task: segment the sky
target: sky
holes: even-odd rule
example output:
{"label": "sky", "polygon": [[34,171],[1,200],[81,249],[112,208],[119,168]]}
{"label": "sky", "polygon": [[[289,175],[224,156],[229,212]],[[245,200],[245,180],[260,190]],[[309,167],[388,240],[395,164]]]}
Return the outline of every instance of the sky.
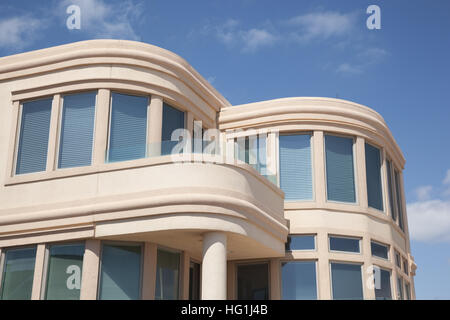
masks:
{"label": "sky", "polygon": [[[412,252],[418,267],[415,279],[417,299],[450,299],[450,45],[450,0],[401,0],[373,1],[355,0],[338,1],[262,0],[197,0],[189,1],[157,0],[39,0],[0,0],[0,57],[13,54],[89,39],[108,38],[142,41],[173,51],[185,59],[233,105],[285,97],[300,96],[338,97],[371,107],[382,115],[390,128],[406,159],[404,174]],[[81,28],[68,30],[66,9],[73,3],[81,8]],[[366,12],[370,4],[380,7],[381,21],[379,29],[368,29],[366,21],[372,15]]]}

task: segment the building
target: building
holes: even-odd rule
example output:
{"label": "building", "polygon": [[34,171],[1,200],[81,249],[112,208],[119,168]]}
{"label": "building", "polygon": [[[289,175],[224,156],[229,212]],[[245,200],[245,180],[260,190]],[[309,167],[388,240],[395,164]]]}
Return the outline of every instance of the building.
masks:
{"label": "building", "polygon": [[[413,276],[417,268],[411,255],[402,174],[405,160],[383,118],[373,110],[349,101],[325,98],[290,98],[233,106],[182,58],[161,48],[137,42],[113,40],[92,40],[0,58],[0,299],[210,299],[415,299]],[[184,146],[179,153],[170,152],[180,143],[171,140],[174,129],[185,129],[191,136],[181,135]],[[213,153],[205,152],[213,144]]]}

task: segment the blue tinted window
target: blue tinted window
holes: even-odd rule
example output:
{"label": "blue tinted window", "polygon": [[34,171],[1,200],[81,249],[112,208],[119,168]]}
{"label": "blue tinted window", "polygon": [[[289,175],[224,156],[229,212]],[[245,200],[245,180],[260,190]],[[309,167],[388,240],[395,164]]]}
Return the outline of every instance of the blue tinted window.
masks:
{"label": "blue tinted window", "polygon": [[179,268],[180,254],[163,250],[158,250],[157,255],[157,269],[156,276],[155,299],[158,300],[173,300],[178,299],[179,283]]}
{"label": "blue tinted window", "polygon": [[361,265],[348,264],[340,263],[331,263],[332,289],[333,295],[333,299],[338,300],[352,300],[363,299],[362,277],[361,270]]}
{"label": "blue tinted window", "polygon": [[313,261],[294,261],[290,262],[282,263],[282,299],[289,300],[313,300],[317,299],[316,271],[315,262]]}
{"label": "blue tinted window", "polygon": [[269,275],[267,262],[262,264],[256,264],[242,265],[238,266],[237,271],[237,282],[238,286],[237,290],[238,294],[238,300],[267,300],[269,297],[269,289],[268,279]]}
{"label": "blue tinted window", "polygon": [[162,141],[161,152],[162,155],[167,155],[171,154],[174,146],[178,144],[178,141],[171,141],[171,137],[173,132],[177,129],[181,129],[185,128],[185,113],[165,103],[163,105]]}
{"label": "blue tinted window", "polygon": [[96,95],[95,91],[89,93],[77,94],[64,96],[63,101],[63,106],[60,138],[59,157],[58,168],[66,168],[84,166],[91,166],[93,141]]}
{"label": "blue tinted window", "polygon": [[330,250],[337,251],[353,252],[358,253],[360,252],[360,240],[356,238],[335,237],[331,237],[329,238],[330,244]]}
{"label": "blue tinted window", "polygon": [[383,198],[382,194],[381,173],[381,157],[379,149],[371,145],[366,143],[365,146],[366,172],[367,186],[368,202],[368,206],[379,210],[383,210]]}
{"label": "blue tinted window", "polygon": [[386,246],[372,241],[371,243],[371,247],[372,255],[378,257],[386,259],[388,259],[388,254],[389,248]]}
{"label": "blue tinted window", "polygon": [[51,98],[24,103],[22,106],[22,114],[20,128],[20,135],[17,156],[16,174],[22,174],[45,171],[46,169],[48,146],[50,123],[52,102]]}
{"label": "blue tinted window", "polygon": [[286,251],[299,250],[314,250],[315,248],[315,236],[313,235],[290,235],[292,236],[288,236],[288,240],[286,244]]}
{"label": "blue tinted window", "polygon": [[[379,272],[379,273],[375,270],[374,269],[375,291],[376,299],[379,300],[391,300],[392,298],[391,292],[390,271],[378,268]],[[377,277],[381,277],[378,280]]]}
{"label": "blue tinted window", "polygon": [[134,96],[116,93],[112,93],[111,102],[111,110],[109,151],[109,155],[108,159],[110,162],[132,160],[146,157],[147,125],[148,97]]}
{"label": "blue tinted window", "polygon": [[354,139],[327,135],[325,137],[327,188],[327,194],[328,200],[334,201],[356,203],[354,176],[353,151],[353,140]]}
{"label": "blue tinted window", "polygon": [[304,200],[312,200],[312,173],[311,158],[310,135],[283,135],[279,137],[280,176],[280,188],[285,192],[285,198],[287,201]]}

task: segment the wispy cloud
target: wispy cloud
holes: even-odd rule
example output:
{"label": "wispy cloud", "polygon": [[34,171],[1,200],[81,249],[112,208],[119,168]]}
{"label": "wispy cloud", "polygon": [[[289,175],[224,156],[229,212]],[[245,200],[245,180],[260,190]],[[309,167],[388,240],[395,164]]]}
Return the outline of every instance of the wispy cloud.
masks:
{"label": "wispy cloud", "polygon": [[81,10],[81,32],[85,32],[91,36],[97,38],[114,38],[134,40],[141,40],[133,27],[132,22],[137,20],[141,16],[143,2],[134,2],[129,0],[125,1],[107,2],[103,0],[64,0],[60,5],[59,12],[71,5],[78,5]]}
{"label": "wispy cloud", "polygon": [[291,26],[296,30],[291,33],[294,39],[302,42],[306,42],[317,39],[320,40],[328,39],[332,37],[341,37],[350,33],[354,29],[356,22],[356,15],[353,13],[348,13],[344,14],[337,12],[329,11],[327,12],[318,12],[301,15],[292,18],[287,21],[287,25]]}
{"label": "wispy cloud", "polygon": [[28,15],[24,15],[20,16],[10,17],[0,20],[0,46],[9,49],[23,49],[33,44],[37,39],[43,29],[47,27],[47,21],[43,19],[38,19]]}
{"label": "wispy cloud", "polygon": [[436,198],[432,199],[431,191],[434,189],[450,188],[450,170],[447,170],[446,174],[442,182],[442,186],[438,186],[434,187],[429,185],[418,187],[415,191],[418,200],[407,205],[408,216],[411,238],[418,241],[429,242],[450,242],[450,199],[445,197],[445,192],[442,192],[443,198]]}
{"label": "wispy cloud", "polygon": [[346,74],[359,74],[363,72],[363,70],[361,66],[359,65],[352,65],[349,63],[343,63],[337,66],[336,70],[337,73]]}
{"label": "wispy cloud", "polygon": [[351,74],[349,75],[361,74],[368,69],[373,65],[380,63],[389,53],[384,49],[376,47],[370,47],[368,48],[358,49],[356,55],[352,57],[352,62],[346,62],[338,65],[335,71],[341,74]]}

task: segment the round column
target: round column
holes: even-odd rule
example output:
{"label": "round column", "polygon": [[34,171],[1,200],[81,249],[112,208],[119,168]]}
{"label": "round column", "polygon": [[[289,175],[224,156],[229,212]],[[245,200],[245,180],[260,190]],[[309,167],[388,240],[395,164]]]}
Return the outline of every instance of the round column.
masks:
{"label": "round column", "polygon": [[227,296],[227,241],[226,234],[222,232],[212,232],[204,234],[203,238],[203,250],[202,273],[202,300],[226,300]]}

